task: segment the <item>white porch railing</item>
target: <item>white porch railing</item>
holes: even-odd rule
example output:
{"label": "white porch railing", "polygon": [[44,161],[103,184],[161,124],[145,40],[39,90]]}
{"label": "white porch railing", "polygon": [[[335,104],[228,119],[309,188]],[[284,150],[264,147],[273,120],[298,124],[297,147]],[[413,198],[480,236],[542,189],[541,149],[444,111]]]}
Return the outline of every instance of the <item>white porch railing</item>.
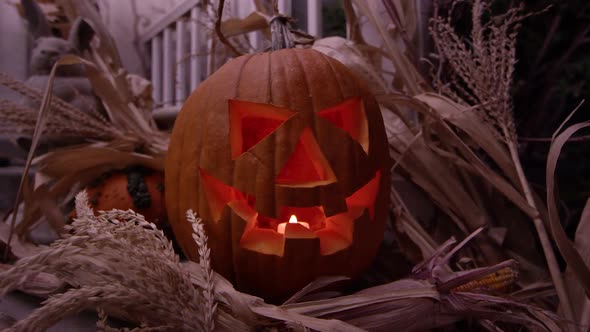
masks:
{"label": "white porch railing", "polygon": [[[190,93],[209,75],[211,55],[209,51],[211,41],[207,27],[201,24],[205,9],[202,0],[186,0],[179,3],[175,8],[148,27],[141,37],[141,41],[145,44],[150,51],[151,57],[150,64],[154,103],[155,107],[153,111],[156,119],[165,122],[171,122]],[[279,0],[279,12],[290,15],[294,6],[301,4],[307,6],[307,32],[315,36],[321,36],[321,26],[322,0],[308,0],[304,3],[300,0]],[[244,18],[255,10],[254,1],[238,0],[227,1],[232,11],[232,16]],[[247,37],[250,43],[255,49],[259,49],[261,45],[261,34],[257,32],[250,32]]]}

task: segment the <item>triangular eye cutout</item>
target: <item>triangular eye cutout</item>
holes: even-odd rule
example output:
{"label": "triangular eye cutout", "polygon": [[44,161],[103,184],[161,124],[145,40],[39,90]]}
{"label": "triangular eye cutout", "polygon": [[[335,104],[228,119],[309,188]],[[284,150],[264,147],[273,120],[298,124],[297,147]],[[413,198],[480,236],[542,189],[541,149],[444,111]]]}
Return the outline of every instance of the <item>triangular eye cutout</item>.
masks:
{"label": "triangular eye cutout", "polygon": [[345,131],[362,146],[363,150],[368,153],[369,142],[368,135],[368,126],[363,104],[361,97],[352,97],[339,104],[323,110],[317,113],[317,115],[329,121],[336,126]]}
{"label": "triangular eye cutout", "polygon": [[336,177],[328,162],[322,152],[310,129],[306,128],[301,135],[291,155],[280,171],[275,181],[279,185],[291,187],[313,187],[321,185],[325,185],[336,181]]}
{"label": "triangular eye cutout", "polygon": [[229,100],[230,132],[231,158],[235,159],[258,143],[263,139],[269,135],[295,113],[285,108],[264,104],[235,100]]}

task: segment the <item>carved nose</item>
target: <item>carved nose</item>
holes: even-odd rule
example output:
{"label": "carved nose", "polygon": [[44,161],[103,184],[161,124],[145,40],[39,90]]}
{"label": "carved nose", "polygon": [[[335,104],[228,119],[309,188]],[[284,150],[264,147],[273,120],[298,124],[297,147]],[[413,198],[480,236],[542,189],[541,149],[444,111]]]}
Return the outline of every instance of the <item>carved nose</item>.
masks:
{"label": "carved nose", "polygon": [[314,187],[331,183],[337,181],[334,173],[327,160],[323,154],[311,130],[306,127],[300,136],[289,158],[280,171],[275,180],[276,184],[291,187]]}

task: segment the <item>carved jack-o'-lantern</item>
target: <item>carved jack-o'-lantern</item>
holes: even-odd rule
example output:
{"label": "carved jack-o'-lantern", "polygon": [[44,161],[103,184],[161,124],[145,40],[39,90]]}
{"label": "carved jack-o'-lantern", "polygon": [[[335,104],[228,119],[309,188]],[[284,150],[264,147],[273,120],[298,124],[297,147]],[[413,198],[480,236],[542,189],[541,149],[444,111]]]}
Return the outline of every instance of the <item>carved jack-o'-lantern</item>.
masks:
{"label": "carved jack-o'-lantern", "polygon": [[236,284],[239,289],[273,300],[284,299],[320,275],[357,275],[370,264],[382,239],[386,217],[389,187],[389,159],[385,133],[380,111],[374,99],[352,74],[341,63],[316,51],[308,49],[287,49],[266,53],[242,56],[226,64],[199,86],[188,99],[177,117],[169,148],[166,166],[166,195],[169,218],[176,238],[188,257],[198,260],[197,248],[191,236],[191,227],[185,217],[186,210],[193,209],[204,220],[211,250],[213,268]]}

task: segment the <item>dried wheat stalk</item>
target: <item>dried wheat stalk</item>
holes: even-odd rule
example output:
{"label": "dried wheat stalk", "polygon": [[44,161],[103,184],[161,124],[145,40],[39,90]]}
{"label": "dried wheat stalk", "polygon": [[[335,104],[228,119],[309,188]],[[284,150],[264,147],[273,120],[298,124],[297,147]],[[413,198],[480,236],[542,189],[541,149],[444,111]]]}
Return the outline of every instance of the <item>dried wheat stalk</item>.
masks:
{"label": "dried wheat stalk", "polygon": [[[97,122],[108,128],[109,121],[106,119],[95,110],[92,113],[88,114],[81,111],[72,105],[56,96],[53,96],[51,102],[51,107],[54,111],[49,114],[55,112],[68,119],[72,123],[83,126],[90,125],[95,125]],[[43,98],[43,91],[38,90],[27,85],[23,82],[17,80],[11,77],[7,73],[0,72],[0,85],[4,86],[35,102],[41,102]],[[114,131],[110,127],[107,131]]]}
{"label": "dried wheat stalk", "polygon": [[46,304],[12,327],[13,331],[42,331],[64,317],[88,308],[101,308],[108,312],[122,313],[126,316],[134,317],[137,323],[152,327],[169,325],[178,330],[198,330],[203,326],[202,296],[199,290],[193,286],[190,276],[182,269],[169,241],[153,224],[147,223],[143,217],[131,211],[112,211],[101,213],[96,217],[88,206],[86,192],[77,195],[76,206],[77,217],[70,229],[72,233],[57,241],[39,255],[23,259],[15,267],[3,274],[0,283],[0,293],[4,294],[40,272],[50,272],[75,287],[62,294],[51,297]]}
{"label": "dried wheat stalk", "polygon": [[192,224],[193,232],[193,238],[199,247],[198,251],[200,260],[199,263],[202,269],[205,273],[205,288],[203,291],[204,325],[205,331],[214,331],[215,327],[214,320],[217,305],[214,300],[214,284],[213,277],[214,279],[213,271],[210,264],[210,250],[207,245],[207,237],[204,230],[202,219],[196,217],[192,210],[188,210],[186,214],[188,221]]}
{"label": "dried wheat stalk", "polygon": [[[85,123],[77,123],[77,125],[72,125],[73,121],[64,114],[64,109],[57,107],[52,110],[48,115],[47,123],[43,131],[45,137],[59,136],[59,135],[71,137],[83,137],[87,139],[91,139],[110,140],[115,138],[118,133],[114,128],[92,118],[87,117]],[[28,107],[17,104],[7,100],[0,99],[0,118],[2,118],[2,122],[0,126],[3,135],[23,135],[32,136],[35,128],[38,112]]]}

